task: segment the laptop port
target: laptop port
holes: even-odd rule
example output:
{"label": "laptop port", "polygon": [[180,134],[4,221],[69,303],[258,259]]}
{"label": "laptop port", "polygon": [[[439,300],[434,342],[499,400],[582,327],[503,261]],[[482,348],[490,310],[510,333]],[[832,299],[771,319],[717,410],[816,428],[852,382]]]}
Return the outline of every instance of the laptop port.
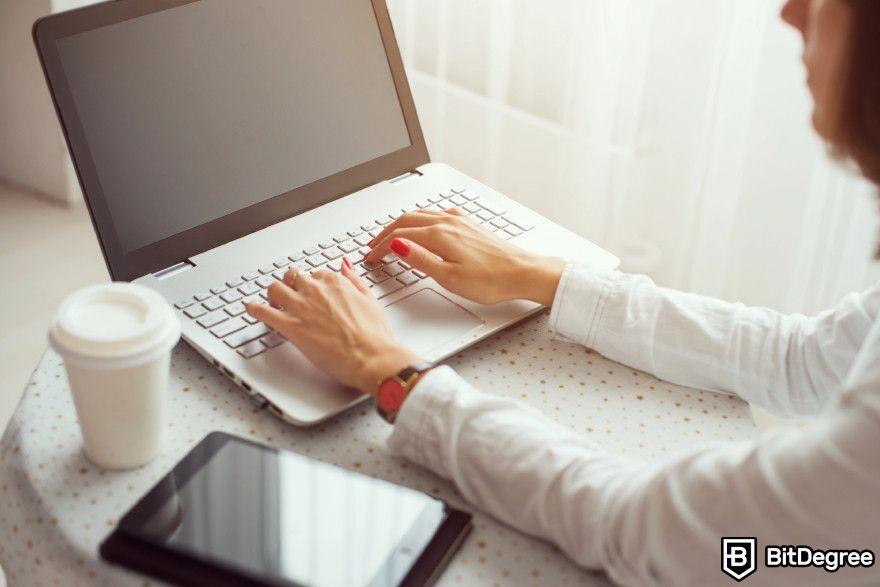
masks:
{"label": "laptop port", "polygon": [[243,381],[241,381],[241,386],[248,391],[250,391],[252,390],[251,386],[247,383]]}

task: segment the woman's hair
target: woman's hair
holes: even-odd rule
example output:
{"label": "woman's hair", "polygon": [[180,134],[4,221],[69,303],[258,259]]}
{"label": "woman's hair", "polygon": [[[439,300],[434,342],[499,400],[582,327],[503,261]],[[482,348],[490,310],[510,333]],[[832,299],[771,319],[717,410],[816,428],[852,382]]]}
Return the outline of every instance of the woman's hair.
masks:
{"label": "woman's hair", "polygon": [[866,178],[880,187],[880,0],[847,0],[853,9],[854,23],[849,68],[840,104],[839,123],[832,141],[832,148],[841,156],[857,164]]}

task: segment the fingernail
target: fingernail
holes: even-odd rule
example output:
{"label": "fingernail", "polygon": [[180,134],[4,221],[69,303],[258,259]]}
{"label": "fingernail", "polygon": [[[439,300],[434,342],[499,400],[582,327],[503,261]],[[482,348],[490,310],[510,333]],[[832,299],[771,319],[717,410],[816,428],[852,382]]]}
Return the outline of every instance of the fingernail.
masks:
{"label": "fingernail", "polygon": [[343,262],[347,269],[351,270],[354,268],[353,267],[349,260],[345,257],[343,257]]}
{"label": "fingernail", "polygon": [[373,239],[368,243],[368,246],[372,248],[376,243],[378,237],[377,237]]}
{"label": "fingernail", "polygon": [[401,239],[396,238],[391,241],[390,246],[391,250],[400,257],[406,257],[410,253],[411,249],[410,244],[405,241]]}

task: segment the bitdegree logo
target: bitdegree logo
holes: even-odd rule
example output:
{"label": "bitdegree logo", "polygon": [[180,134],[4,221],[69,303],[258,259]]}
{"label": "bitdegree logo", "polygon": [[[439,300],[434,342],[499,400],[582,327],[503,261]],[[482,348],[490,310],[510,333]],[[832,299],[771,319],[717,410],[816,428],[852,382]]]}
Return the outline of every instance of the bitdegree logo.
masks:
{"label": "bitdegree logo", "polygon": [[770,567],[820,567],[832,573],[844,567],[871,567],[875,561],[875,554],[870,550],[826,550],[816,549],[803,545],[796,546],[792,545],[774,546],[767,545],[765,549],[765,566]]}
{"label": "bitdegree logo", "polygon": [[[769,568],[799,568],[812,567],[824,569],[827,573],[833,573],[845,567],[855,568],[873,566],[875,562],[875,553],[868,549],[835,549],[823,550],[804,545],[766,545],[764,551],[764,565]],[[758,570],[757,557],[757,539],[753,537],[723,537],[721,547],[721,571],[739,583]]]}

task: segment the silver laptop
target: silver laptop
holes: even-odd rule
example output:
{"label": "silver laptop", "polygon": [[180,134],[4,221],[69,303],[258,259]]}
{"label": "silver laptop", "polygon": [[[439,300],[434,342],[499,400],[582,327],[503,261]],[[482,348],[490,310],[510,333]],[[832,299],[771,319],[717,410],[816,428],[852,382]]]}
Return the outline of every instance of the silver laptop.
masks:
{"label": "silver laptop", "polygon": [[541,309],[537,304],[521,301],[486,307],[458,297],[392,255],[369,267],[362,263],[368,241],[403,211],[460,207],[485,228],[525,249],[576,259],[602,269],[616,268],[618,258],[488,187],[446,165],[430,161],[384,0],[118,0],[44,18],[34,24],[34,37],[111,277],[152,287],[178,308],[185,340],[260,404],[295,425],[314,425],[364,400],[363,395],[332,382],[278,334],[245,314],[243,301],[265,298],[266,287],[290,268],[339,270],[343,254],[355,265],[384,305],[399,339],[427,360],[438,361]]}

